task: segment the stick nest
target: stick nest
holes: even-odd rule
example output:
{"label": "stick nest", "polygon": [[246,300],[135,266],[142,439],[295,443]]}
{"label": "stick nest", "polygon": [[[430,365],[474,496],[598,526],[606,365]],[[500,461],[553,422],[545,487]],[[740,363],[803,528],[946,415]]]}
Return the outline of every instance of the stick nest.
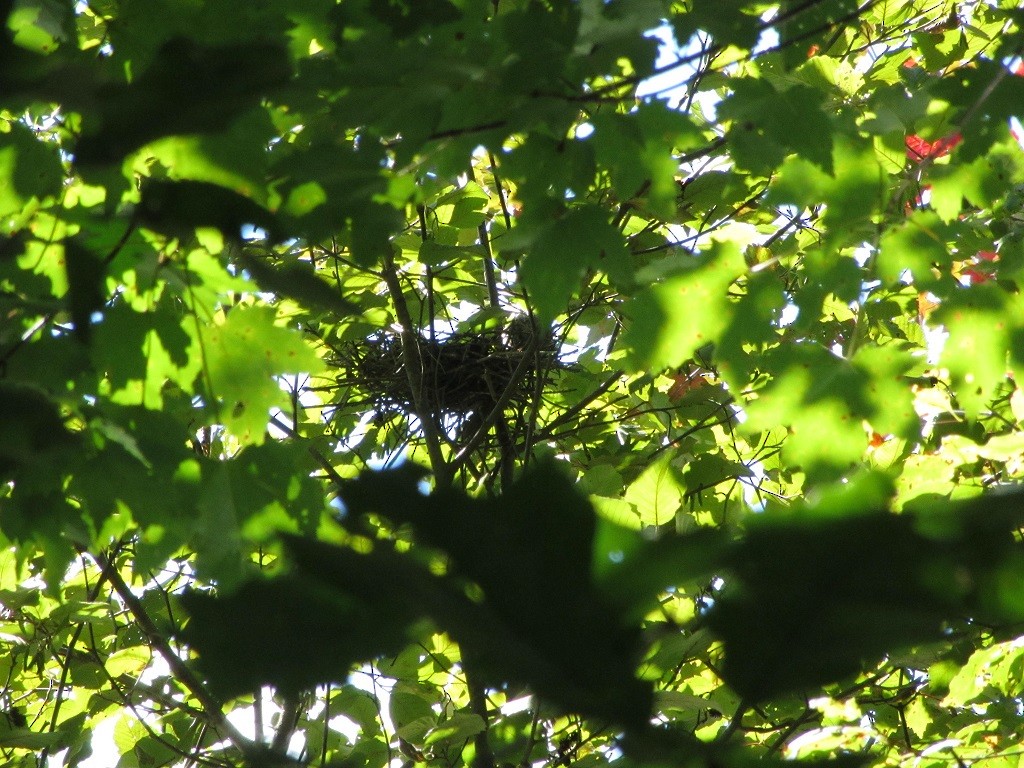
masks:
{"label": "stick nest", "polygon": [[360,342],[352,342],[339,349],[334,363],[338,369],[337,383],[357,387],[367,395],[375,410],[382,415],[417,414],[411,383],[420,382],[422,407],[430,413],[463,421],[472,414],[485,415],[490,412],[511,383],[511,390],[505,408],[518,409],[532,400],[538,388],[558,364],[557,346],[550,332],[542,333],[536,344],[532,342],[536,331],[529,317],[515,317],[505,328],[471,333],[457,333],[434,339],[416,336],[422,375],[410,377],[405,364],[417,356],[405,354],[400,334],[381,331]]}

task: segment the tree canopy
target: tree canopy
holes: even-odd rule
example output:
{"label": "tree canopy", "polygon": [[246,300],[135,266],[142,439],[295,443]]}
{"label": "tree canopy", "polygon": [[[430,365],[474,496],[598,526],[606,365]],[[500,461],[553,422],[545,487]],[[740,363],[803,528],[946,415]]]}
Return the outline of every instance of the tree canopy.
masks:
{"label": "tree canopy", "polygon": [[1024,13],[1014,0],[84,0],[0,0],[0,761],[9,766],[334,766],[338,768],[743,768],[754,765],[1012,768],[1024,763],[1024,390],[1024,136]]}

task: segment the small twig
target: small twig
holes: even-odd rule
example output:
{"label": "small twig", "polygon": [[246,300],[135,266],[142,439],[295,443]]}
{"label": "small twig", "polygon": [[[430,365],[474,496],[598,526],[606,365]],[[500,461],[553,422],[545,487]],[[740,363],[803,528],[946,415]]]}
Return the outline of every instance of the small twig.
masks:
{"label": "small twig", "polygon": [[741,700],[736,709],[726,728],[721,731],[715,738],[715,742],[721,744],[727,742],[737,730],[741,728],[743,715],[750,709],[750,705],[745,701]]}
{"label": "small twig", "polygon": [[326,761],[328,749],[328,737],[330,733],[330,729],[329,725],[331,717],[331,686],[328,682],[326,686],[324,695],[323,728],[323,733],[321,747],[320,764],[324,765]]}
{"label": "small twig", "polygon": [[437,132],[430,135],[429,140],[437,140],[445,138],[453,138],[484,131],[505,127],[507,121],[499,120],[478,125],[459,128],[455,128]]}
{"label": "small twig", "polygon": [[[313,445],[310,444],[306,446],[310,454],[317,462],[331,481],[338,485],[343,484],[343,478],[337,471],[329,460]],[[272,415],[269,420],[270,423],[290,436],[294,438],[301,438],[294,429],[275,415]]]}
{"label": "small twig", "polygon": [[771,745],[770,745],[766,754],[770,756],[774,753],[778,752],[784,747],[787,742],[802,726],[819,718],[821,714],[816,710],[808,709],[799,717],[792,721]]}
{"label": "small twig", "polygon": [[507,199],[498,173],[496,161],[493,154],[488,153],[488,157],[490,169],[495,185],[495,186],[507,231],[512,229],[512,217],[507,203]]}
{"label": "small twig", "polygon": [[650,179],[644,181],[634,195],[628,200],[621,203],[614,216],[611,223],[615,228],[620,228],[624,225],[629,213],[635,207],[633,200],[642,197],[649,189],[651,185]]}
{"label": "small twig", "polygon": [[[58,721],[64,698],[64,693],[67,687],[67,681],[70,670],[70,664],[73,651],[86,625],[86,622],[79,622],[68,642],[64,662],[61,666],[61,674],[54,700],[53,710],[48,729],[51,733],[56,731]],[[87,598],[89,602],[94,602],[98,596],[103,584],[110,579],[110,570],[109,566],[103,566],[96,582],[90,590]],[[46,746],[40,752],[39,765],[46,766],[50,747]],[[119,543],[115,549],[115,557],[117,549],[123,545]]]}
{"label": "small twig", "polygon": [[[425,273],[425,283],[427,299],[427,317],[429,338],[432,342],[436,341],[436,333],[434,320],[435,316],[435,305],[434,296],[433,273],[431,266],[427,263]],[[421,243],[425,243],[429,238],[426,217],[426,209],[424,205],[420,204],[417,209],[420,233]]]}
{"label": "small twig", "polygon": [[263,743],[265,739],[263,717],[264,719],[263,698],[263,692],[262,687],[258,687],[254,693],[253,707],[254,725],[255,740],[259,743]]}

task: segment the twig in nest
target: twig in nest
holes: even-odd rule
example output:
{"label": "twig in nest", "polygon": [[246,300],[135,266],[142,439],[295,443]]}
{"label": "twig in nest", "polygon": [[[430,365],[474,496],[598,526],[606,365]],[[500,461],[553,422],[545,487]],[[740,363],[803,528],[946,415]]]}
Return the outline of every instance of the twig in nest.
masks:
{"label": "twig in nest", "polygon": [[[551,335],[545,340],[537,340],[529,318],[514,318],[507,328],[473,333],[457,333],[441,338],[416,337],[418,357],[422,366],[420,404],[431,415],[457,427],[461,434],[463,427],[487,415],[501,402],[502,407],[521,408],[529,402],[557,362],[556,346]],[[339,384],[361,388],[380,416],[416,415],[416,399],[411,391],[400,337],[393,333],[380,332],[361,342],[351,343],[339,350],[334,362],[339,369]]]}

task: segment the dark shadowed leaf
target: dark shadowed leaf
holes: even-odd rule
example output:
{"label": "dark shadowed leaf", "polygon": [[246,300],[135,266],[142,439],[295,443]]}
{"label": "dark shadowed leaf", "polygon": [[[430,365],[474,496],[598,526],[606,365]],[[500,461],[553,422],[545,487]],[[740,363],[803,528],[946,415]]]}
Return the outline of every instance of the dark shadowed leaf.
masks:
{"label": "dark shadowed leaf", "polygon": [[136,210],[137,219],[147,227],[173,236],[186,237],[197,227],[210,227],[220,230],[227,238],[236,239],[241,237],[243,227],[248,225],[263,229],[273,237],[278,231],[277,221],[273,214],[250,199],[218,185],[200,181],[181,181],[149,180],[143,186],[141,200]]}
{"label": "dark shadowed leaf", "polygon": [[286,577],[271,581],[249,582],[230,595],[214,597],[200,592],[185,593],[180,599],[190,618],[180,636],[199,651],[202,669],[209,677],[213,689],[228,698],[269,683],[294,693],[323,682],[345,680],[353,663],[400,649],[406,640],[410,616],[399,607],[382,601],[374,604],[359,601],[304,578]]}
{"label": "dark shadowed leaf", "polygon": [[66,298],[76,337],[83,343],[88,343],[91,337],[92,315],[102,309],[107,297],[105,284],[106,266],[98,256],[72,239],[65,242],[65,262],[68,280],[68,293]]}
{"label": "dark shadowed leaf", "polygon": [[837,680],[877,662],[884,654],[916,644],[941,641],[954,622],[973,616],[990,623],[1015,623],[1024,619],[1024,604],[1019,597],[1024,575],[1024,553],[1011,535],[1024,519],[1024,495],[1017,492],[989,496],[960,506],[914,515],[830,511],[825,504],[787,518],[759,520],[728,558],[733,577],[726,577],[727,588],[708,615],[709,624],[724,641],[726,657],[721,672],[739,694],[753,701]]}
{"label": "dark shadowed leaf", "polygon": [[93,95],[97,104],[75,149],[75,161],[84,165],[113,163],[147,143],[162,136],[215,132],[224,129],[239,115],[259,103],[259,98],[270,89],[286,82],[292,71],[285,47],[272,43],[250,42],[211,47],[182,37],[166,42],[147,69],[132,84],[112,84],[98,87]]}

